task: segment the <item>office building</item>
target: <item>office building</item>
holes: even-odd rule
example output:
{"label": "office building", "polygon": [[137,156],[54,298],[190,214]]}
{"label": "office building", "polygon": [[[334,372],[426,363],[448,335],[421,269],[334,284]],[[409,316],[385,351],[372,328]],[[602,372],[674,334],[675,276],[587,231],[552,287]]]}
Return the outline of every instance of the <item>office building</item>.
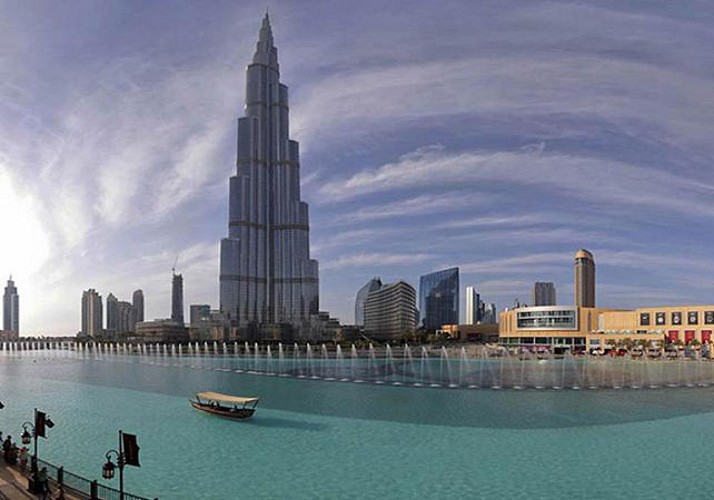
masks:
{"label": "office building", "polygon": [[190,307],[190,327],[198,326],[210,320],[211,316],[211,309],[210,305],[204,304],[191,304]]}
{"label": "office building", "polygon": [[15,339],[19,337],[19,294],[11,275],[4,290],[3,303],[3,330],[6,332],[11,332]]}
{"label": "office building", "polygon": [[419,292],[419,311],[421,315],[421,323],[426,329],[435,330],[446,324],[459,324],[459,268],[451,268],[421,276]]}
{"label": "office building", "polygon": [[355,326],[364,326],[364,310],[366,299],[370,292],[377,290],[382,287],[382,283],[379,277],[375,277],[365,284],[357,293],[355,304]]}
{"label": "office building", "polygon": [[577,307],[595,307],[595,262],[592,253],[584,249],[581,249],[576,253],[574,267],[574,302]]}
{"label": "office building", "polygon": [[531,300],[532,306],[547,306],[556,305],[556,292],[554,283],[550,282],[535,282],[533,287]]}
{"label": "office building", "polygon": [[125,301],[119,301],[118,304],[117,325],[117,329],[116,333],[119,335],[125,334],[130,332],[134,332],[135,329],[134,325],[133,316],[134,316],[132,303]]}
{"label": "office building", "polygon": [[119,317],[119,300],[111,293],[107,296],[106,303],[106,326],[105,333],[107,337],[111,338],[115,337],[118,331]]}
{"label": "office building", "polygon": [[143,291],[140,289],[137,290],[132,293],[132,303],[134,316],[133,320],[134,324],[138,322],[144,322],[144,298]]}
{"label": "office building", "polygon": [[184,326],[184,313],[183,290],[183,279],[181,274],[177,274],[173,271],[172,276],[172,292],[171,315],[171,320],[176,323]]}
{"label": "office building", "polygon": [[365,302],[364,315],[364,332],[367,337],[380,340],[397,339],[402,335],[412,333],[415,329],[417,321],[416,300],[416,292],[412,286],[402,280],[397,282],[385,285],[369,293]]}
{"label": "office building", "polygon": [[220,308],[236,326],[287,324],[300,331],[319,310],[318,285],[318,263],[310,257],[308,204],[301,200],[299,145],[289,138],[288,113],[288,87],[280,82],[278,52],[274,44],[269,17],[265,14],[253,58],[246,71],[246,89],[245,116],[238,120],[237,161],[237,174],[229,179],[229,236],[221,241],[220,258]]}
{"label": "office building", "polygon": [[466,289],[466,315],[464,324],[471,325],[477,324],[481,319],[480,295],[478,294],[473,286],[468,286]]}
{"label": "office building", "polygon": [[103,311],[101,295],[97,293],[95,289],[90,289],[83,292],[82,296],[81,311],[81,336],[97,338],[103,336]]}
{"label": "office building", "polygon": [[489,303],[484,305],[484,310],[481,322],[484,324],[496,324],[498,321],[498,317],[496,305],[495,303]]}

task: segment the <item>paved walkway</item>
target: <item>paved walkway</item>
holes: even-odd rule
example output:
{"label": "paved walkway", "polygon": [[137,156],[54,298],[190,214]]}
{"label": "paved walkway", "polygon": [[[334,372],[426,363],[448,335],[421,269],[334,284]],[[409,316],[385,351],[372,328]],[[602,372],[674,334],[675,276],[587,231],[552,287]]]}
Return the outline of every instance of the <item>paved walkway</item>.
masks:
{"label": "paved walkway", "polygon": [[36,497],[28,492],[27,491],[27,479],[21,476],[20,473],[8,467],[4,463],[0,463],[0,498],[5,499],[31,499]]}
{"label": "paved walkway", "polygon": [[[21,500],[32,499],[36,500],[42,496],[32,494],[27,491],[28,483],[27,478],[23,477],[19,471],[11,467],[8,467],[4,462],[0,461],[0,499],[5,500]],[[82,500],[88,498],[87,496],[79,496],[65,490],[65,500]],[[52,489],[53,494],[56,494],[57,488],[55,485]],[[54,498],[54,496],[48,496],[47,498]]]}

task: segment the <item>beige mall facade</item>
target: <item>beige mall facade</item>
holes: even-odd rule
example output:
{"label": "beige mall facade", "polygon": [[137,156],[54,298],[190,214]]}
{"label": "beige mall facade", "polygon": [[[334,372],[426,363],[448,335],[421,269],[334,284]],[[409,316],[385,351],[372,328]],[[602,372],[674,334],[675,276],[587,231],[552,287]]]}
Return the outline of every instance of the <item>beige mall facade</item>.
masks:
{"label": "beige mall facade", "polygon": [[619,340],[633,340],[679,342],[686,344],[694,342],[701,343],[711,342],[714,329],[714,305],[701,305],[699,306],[674,306],[650,307],[633,310],[624,310],[570,306],[526,307],[505,311],[500,314],[499,329],[499,342],[504,345],[531,347],[572,348],[582,347],[588,349],[614,347]]}

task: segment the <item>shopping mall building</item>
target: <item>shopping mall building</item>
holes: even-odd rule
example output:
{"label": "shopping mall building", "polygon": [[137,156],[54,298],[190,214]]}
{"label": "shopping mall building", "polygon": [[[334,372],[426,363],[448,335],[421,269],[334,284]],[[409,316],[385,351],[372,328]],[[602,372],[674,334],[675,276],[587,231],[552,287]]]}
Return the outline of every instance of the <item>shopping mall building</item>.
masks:
{"label": "shopping mall building", "polygon": [[613,347],[620,341],[628,339],[633,340],[680,342],[687,344],[695,341],[705,343],[712,341],[712,331],[714,331],[714,305],[697,306],[653,307],[633,310],[623,310],[570,306],[558,306],[524,307],[505,311],[500,314],[499,331],[499,342],[504,345],[530,347],[601,348]]}

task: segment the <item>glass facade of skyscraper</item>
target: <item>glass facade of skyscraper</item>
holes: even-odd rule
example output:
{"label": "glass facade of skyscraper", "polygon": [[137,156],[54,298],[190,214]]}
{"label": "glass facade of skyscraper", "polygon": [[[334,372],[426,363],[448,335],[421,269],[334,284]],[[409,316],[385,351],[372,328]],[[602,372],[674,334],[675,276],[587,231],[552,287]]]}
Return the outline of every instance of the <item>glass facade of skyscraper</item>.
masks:
{"label": "glass facade of skyscraper", "polygon": [[422,327],[429,329],[438,329],[445,324],[459,324],[459,268],[451,268],[421,276],[419,291],[419,308]]}

